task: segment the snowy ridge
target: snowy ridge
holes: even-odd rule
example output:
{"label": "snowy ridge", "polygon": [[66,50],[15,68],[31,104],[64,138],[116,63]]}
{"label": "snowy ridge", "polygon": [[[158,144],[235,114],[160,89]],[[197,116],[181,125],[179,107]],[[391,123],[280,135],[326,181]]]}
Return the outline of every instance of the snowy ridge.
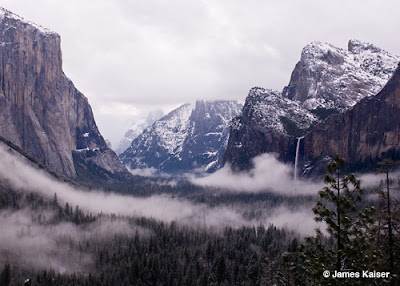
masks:
{"label": "snowy ridge", "polygon": [[400,57],[392,55],[385,51],[371,44],[361,42],[357,40],[350,40],[348,46],[347,50],[336,47],[328,43],[314,42],[308,45],[303,49],[300,62],[296,66],[289,84],[283,91],[284,96],[290,99],[300,101],[305,109],[311,110],[318,108],[346,110],[353,106],[363,98],[369,96],[377,94],[390,78],[400,61]]}
{"label": "snowy ridge", "polygon": [[171,112],[159,120],[155,121],[153,124],[143,131],[143,133],[133,140],[131,146],[124,152],[120,156],[123,163],[133,169],[153,167],[154,164],[148,164],[149,157],[153,157],[157,163],[155,165],[161,164],[170,157],[178,156],[179,150],[188,134],[189,118],[194,107],[194,104],[185,104]]}
{"label": "snowy ridge", "polygon": [[279,154],[279,159],[285,162],[292,162],[298,138],[305,136],[320,122],[325,120],[333,114],[343,112],[350,109],[363,98],[377,94],[392,76],[398,65],[400,58],[370,44],[350,39],[347,50],[339,48],[327,43],[315,42],[308,45],[303,49],[300,60],[293,70],[289,84],[280,92],[257,87],[251,89],[247,98],[241,115],[233,119],[231,133],[224,158],[224,163],[228,163],[235,168],[242,169],[252,168],[252,160],[255,156],[265,153],[274,153]]}
{"label": "snowy ridge", "polygon": [[35,28],[43,34],[46,35],[58,34],[46,28],[32,22],[28,21],[27,21],[23,18],[9,11],[2,7],[0,7],[0,19],[7,18],[16,20],[24,23],[30,26]]}
{"label": "snowy ridge", "polygon": [[168,154],[174,155],[179,153],[182,149],[183,143],[188,134],[190,123],[189,119],[192,112],[194,108],[194,104],[185,104],[172,112],[162,119],[155,122],[151,129],[150,135],[159,137],[159,144],[163,149],[167,150]]}
{"label": "snowy ridge", "polygon": [[137,169],[154,168],[160,171],[171,173],[179,171],[189,171],[200,168],[211,170],[218,167],[220,163],[228,141],[231,119],[241,113],[242,105],[234,101],[217,101],[213,102],[197,101],[196,104],[186,104],[174,110],[159,120],[155,121],[153,125],[148,127],[142,134],[132,141],[132,145],[123,153],[120,156],[123,163],[132,169]]}
{"label": "snowy ridge", "polygon": [[281,92],[271,90],[257,87],[251,89],[245,103],[245,108],[252,108],[252,117],[253,123],[263,126],[268,126],[268,128],[282,133],[288,133],[285,128],[284,124],[282,121],[283,117],[296,123],[299,129],[306,129],[318,121],[318,118],[309,111],[303,108],[300,102],[283,97]]}
{"label": "snowy ridge", "polygon": [[[296,66],[292,74],[290,83],[282,92],[256,87],[251,89],[245,103],[243,114],[248,114],[253,126],[258,126],[262,129],[275,131],[279,133],[296,136],[302,136],[312,126],[324,119],[332,113],[322,111],[341,112],[349,109],[363,98],[377,94],[387,82],[397,68],[400,58],[370,44],[351,39],[348,44],[348,50],[341,49],[328,43],[314,42],[308,45],[303,49],[300,62]],[[233,128],[240,128],[240,121],[236,120]]]}

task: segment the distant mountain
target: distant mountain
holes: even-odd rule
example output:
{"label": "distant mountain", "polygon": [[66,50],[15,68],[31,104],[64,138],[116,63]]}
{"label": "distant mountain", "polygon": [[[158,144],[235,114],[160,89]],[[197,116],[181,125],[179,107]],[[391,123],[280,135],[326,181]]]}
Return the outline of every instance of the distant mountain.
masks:
{"label": "distant mountain", "polygon": [[122,153],[128,148],[129,148],[133,140],[139,136],[146,128],[150,126],[157,120],[158,120],[164,116],[164,113],[160,110],[155,110],[157,111],[153,111],[148,114],[147,118],[142,119],[138,120],[132,124],[125,134],[123,138],[121,139],[119,144],[115,151],[118,155]]}
{"label": "distant mountain", "polygon": [[190,104],[186,104],[174,110],[156,122],[145,130],[142,134],[132,141],[131,146],[119,156],[123,163],[132,169],[154,168],[161,172],[173,173],[185,171],[191,171],[197,168],[203,168],[209,171],[214,170],[220,166],[227,142],[230,128],[231,119],[241,113],[242,105],[235,101],[217,101],[211,102],[201,101],[197,101],[195,105]]}
{"label": "distant mountain", "polygon": [[398,64],[400,57],[391,55],[387,52],[370,44],[354,40],[350,40],[348,46],[348,50],[340,49],[326,43],[314,42],[304,48],[300,60],[293,71],[289,85],[281,92],[258,88],[251,89],[244,106],[242,114],[234,119],[226,152],[224,156],[224,163],[229,163],[239,169],[247,169],[251,167],[252,158],[262,153],[269,152],[277,153],[283,162],[293,162],[296,150],[297,138],[303,136],[312,130],[315,125],[333,114],[344,112],[352,107],[363,98],[376,94],[391,77]]}
{"label": "distant mountain", "polygon": [[105,178],[110,177],[121,178],[130,175],[112,150],[108,148],[96,125],[90,105],[84,95],[78,91],[62,71],[62,61],[59,35],[40,26],[26,21],[20,17],[0,7],[0,136],[4,137],[49,167],[72,178],[80,178],[77,168],[81,170],[90,170]]}

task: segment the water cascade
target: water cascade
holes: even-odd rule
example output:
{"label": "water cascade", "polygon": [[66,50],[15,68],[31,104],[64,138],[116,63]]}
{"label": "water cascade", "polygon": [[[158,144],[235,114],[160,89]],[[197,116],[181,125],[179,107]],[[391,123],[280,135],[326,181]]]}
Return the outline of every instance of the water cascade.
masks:
{"label": "water cascade", "polygon": [[301,139],[305,138],[303,137],[305,136],[297,138],[297,142],[296,151],[295,159],[294,174],[294,182],[298,181],[297,180],[297,168],[298,162],[299,150]]}

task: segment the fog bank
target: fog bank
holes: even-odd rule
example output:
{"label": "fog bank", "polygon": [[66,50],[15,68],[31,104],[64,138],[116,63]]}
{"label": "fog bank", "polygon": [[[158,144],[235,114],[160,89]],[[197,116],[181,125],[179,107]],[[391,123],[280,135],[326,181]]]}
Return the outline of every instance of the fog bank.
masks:
{"label": "fog bank", "polygon": [[[112,213],[127,216],[143,216],[167,222],[175,221],[195,227],[204,227],[219,228],[225,226],[239,227],[245,225],[256,225],[261,221],[248,221],[242,215],[243,211],[230,206],[209,207],[205,204],[196,204],[185,199],[175,198],[165,195],[157,195],[146,198],[142,198],[99,191],[84,191],[54,180],[45,173],[30,166],[24,160],[13,155],[2,147],[0,153],[2,160],[0,167],[0,178],[6,181],[16,190],[27,192],[35,192],[51,199],[56,192],[59,201],[63,203],[68,202],[72,205],[78,205],[81,209],[94,213]],[[269,163],[277,163],[276,159],[270,156],[262,156],[255,161],[272,172],[272,177],[268,177],[273,186],[283,191],[282,183],[286,187],[293,183],[290,179],[290,168],[282,163],[272,168]],[[251,175],[238,177],[244,180],[241,186],[248,184],[256,189],[262,182],[261,178],[264,173],[259,167],[253,174],[254,182],[250,181]],[[282,216],[275,222],[277,226],[288,225],[293,225],[290,220],[304,220],[295,215]],[[271,180],[283,174],[287,180],[280,183],[278,179]],[[273,221],[265,221],[261,222],[268,224]],[[290,214],[292,210],[285,210]],[[224,168],[221,172],[226,172]],[[236,179],[238,184],[240,179]]]}
{"label": "fog bank", "polygon": [[281,162],[272,154],[261,154],[253,159],[254,168],[248,171],[236,172],[228,165],[205,177],[192,179],[192,183],[202,186],[206,186],[218,188],[228,192],[245,192],[250,193],[271,192],[288,195],[315,195],[323,186],[323,184],[304,180],[299,180],[295,181],[293,178],[293,166]]}

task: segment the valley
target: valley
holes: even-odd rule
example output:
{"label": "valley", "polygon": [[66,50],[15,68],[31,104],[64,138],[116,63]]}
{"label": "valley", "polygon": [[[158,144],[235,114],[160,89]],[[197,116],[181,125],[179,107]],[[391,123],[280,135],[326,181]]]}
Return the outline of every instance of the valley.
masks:
{"label": "valley", "polygon": [[349,280],[337,280],[341,272],[390,273],[381,277],[362,278],[351,281],[352,285],[395,285],[399,282],[400,250],[398,189],[400,182],[398,163],[400,159],[400,58],[374,45],[351,39],[346,49],[315,40],[304,47],[287,85],[280,91],[262,87],[252,87],[244,101],[234,99],[196,100],[186,102],[166,112],[156,106],[140,121],[133,111],[130,126],[114,151],[98,127],[89,100],[64,73],[60,34],[26,20],[10,11],[0,7],[0,285],[342,285],[349,285]]}

